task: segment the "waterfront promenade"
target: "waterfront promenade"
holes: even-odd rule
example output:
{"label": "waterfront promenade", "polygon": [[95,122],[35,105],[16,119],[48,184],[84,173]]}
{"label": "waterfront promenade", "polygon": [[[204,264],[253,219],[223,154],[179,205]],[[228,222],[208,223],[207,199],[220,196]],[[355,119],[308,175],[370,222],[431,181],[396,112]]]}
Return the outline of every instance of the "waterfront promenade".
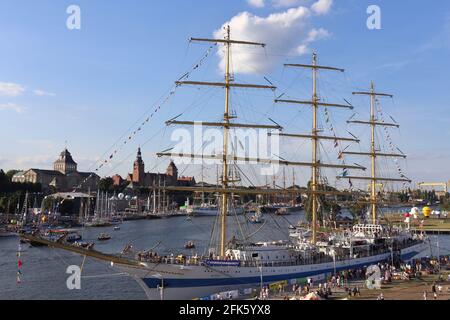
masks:
{"label": "waterfront promenade", "polygon": [[[446,300],[450,300],[450,282],[446,277],[444,281],[439,282],[439,275],[425,275],[421,279],[401,280],[394,280],[388,284],[383,284],[380,290],[370,290],[365,287],[365,282],[361,280],[348,282],[348,288],[352,289],[358,287],[360,292],[357,296],[349,295],[348,291],[343,287],[339,288],[337,287],[332,289],[332,294],[327,300],[378,300],[382,293],[384,300],[424,300],[424,292],[426,292],[427,300]],[[287,287],[283,293],[276,293],[269,297],[270,300],[299,300],[300,296],[295,294]],[[433,284],[436,284],[437,295],[435,299],[432,290]],[[309,292],[313,292],[319,288],[316,284]],[[438,290],[440,285],[441,291]]]}

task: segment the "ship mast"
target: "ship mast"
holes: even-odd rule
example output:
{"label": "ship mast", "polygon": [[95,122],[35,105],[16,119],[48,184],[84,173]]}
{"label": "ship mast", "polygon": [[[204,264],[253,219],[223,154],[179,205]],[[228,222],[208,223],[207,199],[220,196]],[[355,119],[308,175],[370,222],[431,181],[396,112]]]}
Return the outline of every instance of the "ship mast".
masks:
{"label": "ship mast", "polygon": [[[366,170],[363,166],[356,165],[352,166],[322,163],[316,157],[314,162],[295,162],[276,159],[266,159],[234,156],[228,154],[229,132],[231,128],[254,128],[276,130],[271,134],[283,136],[280,132],[283,128],[279,125],[267,125],[243,124],[230,121],[236,117],[230,115],[230,90],[234,88],[266,89],[275,90],[275,86],[235,83],[230,73],[231,45],[249,45],[265,47],[265,44],[231,39],[229,27],[226,27],[226,39],[191,38],[191,41],[208,42],[226,45],[226,59],[225,82],[176,81],[177,86],[185,85],[208,86],[225,88],[225,106],[223,122],[204,122],[169,120],[165,125],[182,125],[218,127],[223,127],[223,155],[190,154],[167,152],[156,153],[158,157],[184,158],[221,161],[223,173],[220,186],[216,187],[166,187],[165,190],[176,191],[218,193],[221,199],[220,214],[220,257],[225,259],[227,239],[227,217],[229,197],[235,194],[265,194],[272,195],[281,191],[277,189],[262,190],[243,188],[237,188],[230,185],[233,181],[228,174],[228,163],[233,162],[266,164],[271,165],[314,167],[313,174],[315,181],[313,196],[316,201],[319,194],[342,194],[338,192],[329,192],[318,190],[317,186],[318,168],[333,168]],[[320,103],[316,93],[312,101],[298,101],[276,100],[276,102],[284,102],[315,106],[316,111],[320,107],[354,108],[348,105]],[[331,140],[359,141],[355,139],[322,136],[318,135],[316,114],[313,135],[285,135],[311,138],[316,141],[320,139]],[[312,66],[296,65],[287,66],[306,67],[314,69],[341,70],[333,68],[319,66],[314,63]],[[314,229],[314,243],[316,231]],[[290,192],[285,189],[283,192]]]}
{"label": "ship mast", "polygon": [[[231,88],[241,88],[264,89],[276,90],[275,86],[244,84],[234,83],[230,73],[231,53],[231,45],[248,45],[265,47],[265,44],[253,42],[236,40],[231,40],[231,31],[229,26],[227,26],[225,39],[217,39],[191,38],[191,41],[215,43],[220,43],[225,45],[226,53],[226,66],[224,83],[189,81],[177,81],[176,85],[187,85],[212,86],[225,88],[225,102],[223,122],[198,122],[176,121],[171,120],[166,123],[168,125],[200,125],[218,127],[223,127],[223,146],[222,155],[211,156],[207,157],[203,155],[176,155],[180,157],[200,158],[203,159],[207,158],[221,160],[222,164],[222,172],[221,187],[217,191],[220,195],[221,199],[220,214],[221,229],[220,238],[220,257],[225,258],[227,239],[227,217],[229,197],[231,193],[229,190],[229,184],[234,182],[229,177],[228,171],[229,169],[229,161],[233,161],[228,153],[229,135],[230,128],[256,128],[280,130],[281,126],[257,125],[230,123],[234,117],[230,115],[230,92]],[[173,156],[172,154],[162,153],[158,153],[157,156]],[[236,161],[236,157],[232,158]]]}
{"label": "ship mast", "polygon": [[395,182],[406,182],[411,183],[411,180],[407,179],[394,179],[377,177],[376,172],[377,167],[376,162],[377,157],[387,157],[406,158],[406,155],[402,154],[391,154],[378,152],[376,145],[376,127],[380,126],[389,127],[394,127],[399,128],[399,125],[395,124],[382,122],[378,121],[376,114],[376,101],[377,97],[386,97],[393,98],[393,95],[384,93],[379,93],[375,92],[375,87],[373,82],[371,82],[370,92],[353,92],[353,95],[359,95],[370,96],[370,121],[358,121],[360,120],[346,121],[349,123],[370,125],[371,131],[371,148],[370,152],[350,152],[344,151],[343,154],[369,156],[371,159],[371,177],[338,177],[338,179],[345,178],[359,180],[370,180],[371,191],[370,202],[372,224],[377,224],[377,210],[378,198],[376,188],[377,184],[382,181]]}
{"label": "ship mast", "polygon": [[[324,103],[320,102],[317,92],[317,76],[318,70],[323,70],[343,72],[346,70],[338,68],[323,66],[319,66],[317,63],[317,54],[314,52],[311,65],[297,64],[286,64],[285,67],[307,68],[312,70],[312,101],[281,100],[277,100],[274,102],[304,105],[308,105],[312,106],[313,119],[311,135],[280,134],[280,136],[299,138],[306,138],[311,139],[312,143],[311,188],[310,197],[311,195],[312,231],[312,237],[311,241],[314,245],[317,240],[318,203],[318,194],[326,194],[326,191],[319,191],[319,172],[320,168],[325,166],[319,161],[319,144],[320,140],[348,141],[359,142],[359,140],[350,138],[342,138],[326,136],[320,136],[318,126],[318,111],[319,107],[332,107],[354,109],[351,105]],[[347,166],[331,165],[332,168],[355,169],[360,169],[365,170],[365,168],[358,166]]]}
{"label": "ship mast", "polygon": [[[222,188],[227,190],[228,184],[228,163],[227,159],[228,151],[228,139],[230,118],[229,111],[230,82],[230,40],[230,26],[227,26],[226,33],[226,40],[229,41],[225,43],[226,49],[226,61],[225,84],[225,101],[224,124],[223,150],[223,154],[222,165],[223,163]],[[228,211],[228,196],[226,193],[222,193],[221,196],[221,228],[220,251],[220,256],[225,258],[226,242],[226,219]]]}

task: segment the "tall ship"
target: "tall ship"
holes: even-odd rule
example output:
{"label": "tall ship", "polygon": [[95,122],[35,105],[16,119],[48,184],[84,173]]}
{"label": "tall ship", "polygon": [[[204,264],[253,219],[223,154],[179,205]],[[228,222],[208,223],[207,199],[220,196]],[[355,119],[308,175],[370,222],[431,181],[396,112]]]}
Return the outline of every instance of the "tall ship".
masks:
{"label": "tall ship", "polygon": [[[33,235],[23,235],[28,238],[48,244],[53,247],[71,251],[84,256],[101,260],[134,277],[144,289],[149,299],[189,299],[209,297],[215,293],[262,286],[274,282],[330,274],[345,270],[360,268],[396,258],[409,260],[427,248],[427,240],[424,235],[412,233],[405,229],[381,226],[379,222],[377,184],[381,182],[411,182],[407,179],[382,178],[376,175],[376,161],[378,157],[391,157],[397,156],[379,152],[376,147],[375,127],[391,125],[377,119],[375,113],[375,98],[385,96],[374,91],[373,85],[370,91],[354,93],[371,96],[371,119],[367,121],[352,121],[353,123],[371,125],[371,151],[364,153],[345,153],[352,156],[361,155],[371,157],[371,176],[348,175],[348,170],[367,171],[362,165],[332,164],[324,162],[320,156],[320,142],[325,141],[358,143],[359,139],[324,135],[319,128],[319,108],[337,108],[352,109],[353,105],[324,102],[319,98],[317,84],[317,72],[344,72],[343,69],[318,65],[316,53],[312,59],[312,64],[286,64],[291,68],[305,68],[312,71],[312,97],[309,101],[276,99],[275,102],[311,108],[312,114],[311,133],[285,133],[279,124],[267,125],[246,124],[235,122],[235,116],[230,110],[230,93],[233,88],[248,88],[259,90],[275,90],[276,86],[237,83],[231,71],[231,48],[239,45],[265,47],[263,43],[232,39],[229,26],[223,39],[192,38],[191,41],[210,43],[224,47],[226,67],[223,82],[177,81],[176,86],[207,86],[223,88],[225,92],[223,120],[219,122],[201,122],[202,126],[222,128],[223,134],[222,154],[186,154],[158,153],[159,157],[184,157],[194,159],[206,159],[219,161],[222,167],[219,187],[167,187],[166,190],[200,192],[219,195],[219,199],[216,212],[217,224],[212,232],[210,249],[204,254],[192,256],[180,255],[161,256],[153,252],[133,252],[129,245],[120,254],[110,255],[60,243],[52,243]],[[250,189],[237,186],[230,172],[230,167],[237,162],[256,163],[260,164],[311,168],[311,179],[308,189],[308,203],[305,208],[311,217],[310,230],[293,230],[288,240],[252,242],[249,238],[239,240],[229,235],[228,225],[235,195],[251,194],[256,195],[278,193],[280,189]],[[323,196],[335,196],[343,193],[327,187],[326,180],[322,174],[323,169],[344,170],[336,179],[359,179],[370,182],[371,190],[368,204],[371,214],[370,219],[345,231],[335,230],[325,232],[320,228],[320,213],[324,210],[322,202]],[[230,131],[235,128],[256,128],[273,130],[281,138],[307,139],[311,141],[311,162],[296,162],[278,159],[253,159],[234,155],[230,149]],[[197,125],[197,122],[172,120],[167,125]]]}

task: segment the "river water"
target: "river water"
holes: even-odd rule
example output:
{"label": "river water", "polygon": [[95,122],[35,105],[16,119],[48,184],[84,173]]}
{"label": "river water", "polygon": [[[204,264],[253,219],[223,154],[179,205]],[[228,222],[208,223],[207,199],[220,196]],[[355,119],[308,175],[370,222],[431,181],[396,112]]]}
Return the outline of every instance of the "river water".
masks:
{"label": "river water", "polygon": [[[92,259],[87,259],[84,265],[81,290],[69,290],[66,285],[67,276],[66,270],[69,265],[81,265],[83,258],[77,255],[60,250],[22,245],[22,254],[21,283],[17,283],[17,253],[19,242],[18,237],[0,238],[0,299],[116,299],[147,299],[141,287],[131,278],[118,272],[110,266]],[[215,223],[215,217],[195,217],[189,221],[185,216],[165,219],[155,220],[144,220],[125,222],[120,225],[121,229],[114,232],[112,227],[102,228],[94,228],[81,230],[83,241],[94,241],[96,250],[108,253],[116,253],[121,251],[127,243],[132,243],[135,250],[149,249],[157,246],[154,250],[161,254],[179,253],[183,251],[187,254],[204,253],[205,248],[209,246],[212,230]],[[241,215],[237,224],[236,217],[229,217],[229,235],[235,235],[237,239],[242,239],[240,228],[244,229],[243,233],[248,235],[257,232],[251,239],[255,241],[288,239],[287,231],[289,224],[293,225],[304,218],[303,212],[286,216],[265,215],[266,223],[262,225],[245,224]],[[450,254],[450,236],[440,236],[439,240],[440,254]],[[97,235],[102,232],[109,233],[113,238],[106,242],[96,241]],[[187,241],[194,241],[196,249],[189,251],[182,249]],[[431,248],[436,254],[436,237],[431,236],[433,241]],[[427,251],[424,255],[431,254]]]}

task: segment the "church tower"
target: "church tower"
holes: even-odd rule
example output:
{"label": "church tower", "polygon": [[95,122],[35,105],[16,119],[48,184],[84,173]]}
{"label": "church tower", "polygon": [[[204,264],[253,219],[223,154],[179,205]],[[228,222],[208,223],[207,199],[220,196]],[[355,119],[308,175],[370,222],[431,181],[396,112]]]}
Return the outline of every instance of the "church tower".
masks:
{"label": "church tower", "polygon": [[169,176],[173,183],[175,184],[178,179],[178,170],[176,166],[173,161],[171,161],[166,171],[166,175]]}
{"label": "church tower", "polygon": [[54,163],[54,171],[58,171],[65,175],[66,174],[73,172],[77,172],[77,164],[73,159],[70,153],[67,149],[68,148],[61,152],[59,157]]}
{"label": "church tower", "polygon": [[138,150],[137,157],[134,163],[133,172],[133,182],[139,184],[143,183],[145,178],[145,166],[143,160],[142,161],[141,149],[139,148]]}

